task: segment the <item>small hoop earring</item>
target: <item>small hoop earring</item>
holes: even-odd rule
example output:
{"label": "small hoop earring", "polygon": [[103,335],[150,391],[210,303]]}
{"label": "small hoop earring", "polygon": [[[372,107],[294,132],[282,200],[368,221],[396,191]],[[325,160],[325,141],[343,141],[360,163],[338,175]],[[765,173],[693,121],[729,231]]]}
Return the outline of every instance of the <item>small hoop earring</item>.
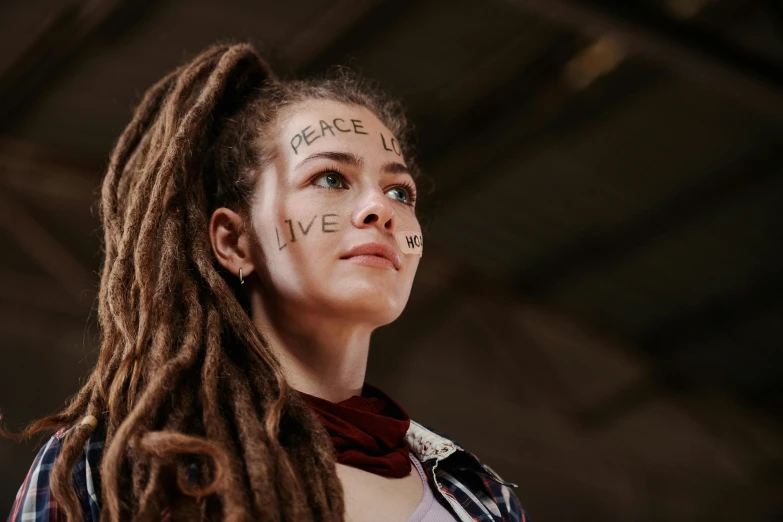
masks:
{"label": "small hoop earring", "polygon": [[239,269],[239,274],[240,284],[244,285],[243,272],[241,266]]}

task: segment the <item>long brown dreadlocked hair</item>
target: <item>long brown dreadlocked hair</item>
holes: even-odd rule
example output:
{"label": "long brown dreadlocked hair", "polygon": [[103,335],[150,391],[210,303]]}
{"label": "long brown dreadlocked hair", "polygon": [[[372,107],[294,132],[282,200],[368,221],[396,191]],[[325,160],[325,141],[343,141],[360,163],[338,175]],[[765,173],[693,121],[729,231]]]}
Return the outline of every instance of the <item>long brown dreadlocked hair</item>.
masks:
{"label": "long brown dreadlocked hair", "polygon": [[[341,521],[344,515],[343,490],[337,477],[331,440],[316,416],[287,384],[278,361],[250,317],[246,298],[231,275],[215,261],[207,226],[213,210],[223,206],[246,212],[259,173],[276,154],[271,136],[283,110],[310,99],[332,100],[369,108],[398,138],[404,150],[410,152],[410,131],[400,106],[354,74],[338,68],[338,74],[312,80],[284,81],[277,78],[250,44],[215,45],[163,78],[147,91],[113,150],[102,188],[100,205],[105,251],[98,301],[101,342],[97,363],[82,388],[60,413],[40,419],[13,438],[25,438],[39,432],[70,427],[52,471],[51,489],[67,520],[82,520],[81,508],[71,483],[72,470],[95,427],[75,422],[88,415],[106,419],[106,436],[102,465],[102,521],[153,521],[168,507],[174,520],[277,521]],[[185,462],[199,462],[203,482],[197,487],[187,478]]]}

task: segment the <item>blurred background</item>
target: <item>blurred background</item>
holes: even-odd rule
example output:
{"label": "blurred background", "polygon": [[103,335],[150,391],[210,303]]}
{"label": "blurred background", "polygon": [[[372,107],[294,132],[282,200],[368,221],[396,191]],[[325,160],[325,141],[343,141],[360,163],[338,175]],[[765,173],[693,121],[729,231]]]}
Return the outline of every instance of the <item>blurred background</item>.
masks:
{"label": "blurred background", "polygon": [[[414,419],[448,434],[519,487],[516,492],[534,521],[783,521],[783,211],[783,3],[770,0],[639,0],[341,1],[28,0],[0,3],[0,409],[12,428],[60,408],[92,367],[97,339],[94,311],[102,235],[96,212],[97,191],[109,152],[144,91],[163,75],[216,40],[252,41],[282,75],[307,75],[339,63],[352,65],[403,99],[418,130],[420,162],[431,181],[422,191],[419,210],[427,218],[426,247],[408,307],[398,321],[374,334],[367,378],[406,406]],[[0,511],[4,517],[41,441],[19,444],[1,440]]]}

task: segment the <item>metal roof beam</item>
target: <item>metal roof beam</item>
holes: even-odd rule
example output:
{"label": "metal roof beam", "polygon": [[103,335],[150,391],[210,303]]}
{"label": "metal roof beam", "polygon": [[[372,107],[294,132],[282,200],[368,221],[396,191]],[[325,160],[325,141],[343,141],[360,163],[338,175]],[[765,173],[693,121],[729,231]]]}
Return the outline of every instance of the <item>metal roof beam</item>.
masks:
{"label": "metal roof beam", "polygon": [[83,304],[87,309],[92,304],[89,290],[95,282],[95,274],[70,253],[67,247],[47,230],[22,206],[6,194],[4,190],[0,190],[0,225],[15,239],[19,246],[61,285],[78,304]]}
{"label": "metal roof beam", "polygon": [[658,11],[647,9],[635,2],[613,2],[602,0],[506,0],[511,4],[555,23],[567,26],[596,36],[610,32],[622,40],[630,50],[657,62],[683,76],[700,82],[712,90],[721,91],[727,95],[741,98],[744,103],[764,113],[783,118],[783,69],[776,64],[744,50],[722,38],[676,21]]}
{"label": "metal roof beam", "polygon": [[55,80],[84,53],[97,36],[114,38],[144,14],[149,6],[154,5],[151,0],[136,1],[132,0],[107,0],[74,2],[69,3],[56,14],[37,40],[24,51],[17,58],[0,76],[0,133],[6,131],[34,105],[36,100],[55,84]]}
{"label": "metal roof beam", "polygon": [[542,296],[558,282],[579,273],[587,271],[609,261],[614,261],[711,210],[736,199],[742,195],[761,188],[768,181],[776,178],[780,173],[780,156],[781,140],[777,139],[763,145],[740,160],[706,178],[700,183],[675,195],[667,202],[652,209],[640,218],[604,235],[588,236],[557,250],[520,274],[514,284],[517,292],[527,296]]}
{"label": "metal roof beam", "polygon": [[332,66],[338,64],[343,64],[348,57],[368,41],[376,38],[383,29],[391,26],[395,23],[403,20],[415,3],[410,0],[393,1],[389,0],[381,0],[378,5],[369,10],[331,43],[317,54],[299,67],[302,77],[320,73]]}

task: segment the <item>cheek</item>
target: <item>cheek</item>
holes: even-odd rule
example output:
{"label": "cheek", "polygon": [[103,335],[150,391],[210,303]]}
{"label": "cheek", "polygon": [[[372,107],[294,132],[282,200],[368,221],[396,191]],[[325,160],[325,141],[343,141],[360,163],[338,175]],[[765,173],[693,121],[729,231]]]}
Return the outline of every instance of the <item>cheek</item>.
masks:
{"label": "cheek", "polygon": [[421,233],[421,227],[417,217],[411,212],[399,212],[398,214],[397,230],[405,230],[416,231],[417,233]]}
{"label": "cheek", "polygon": [[406,258],[411,257],[420,257],[423,253],[423,245],[424,239],[421,230],[421,226],[415,216],[405,216],[398,221],[394,236],[399,250]]}
{"label": "cheek", "polygon": [[273,245],[273,251],[281,253],[287,250],[289,254],[295,251],[303,252],[324,247],[336,242],[344,226],[342,216],[336,212],[326,212],[316,213],[310,212],[308,213],[295,213],[277,220],[270,229],[269,234],[275,241],[267,241]]}
{"label": "cheek", "polygon": [[270,276],[276,286],[305,288],[315,285],[321,285],[328,274],[325,273],[336,259],[339,253],[339,246],[346,221],[339,213],[327,211],[318,212],[310,211],[281,213],[264,226],[262,241]]}
{"label": "cheek", "polygon": [[270,195],[261,207],[267,210],[257,215],[256,223],[264,253],[270,262],[287,257],[299,257],[311,250],[318,249],[325,244],[334,243],[339,230],[343,229],[341,213],[326,198],[306,197],[302,194],[290,194],[285,197]]}

